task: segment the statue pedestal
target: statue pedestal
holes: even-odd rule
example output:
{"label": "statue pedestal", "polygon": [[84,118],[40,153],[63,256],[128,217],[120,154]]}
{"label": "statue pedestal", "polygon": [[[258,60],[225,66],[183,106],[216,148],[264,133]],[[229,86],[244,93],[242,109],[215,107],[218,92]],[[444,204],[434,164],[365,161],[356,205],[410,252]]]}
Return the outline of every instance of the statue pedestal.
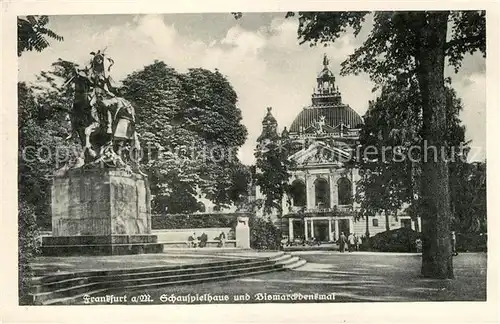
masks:
{"label": "statue pedestal", "polygon": [[157,235],[151,235],[151,215],[149,185],[146,177],[138,174],[130,174],[122,170],[102,169],[94,169],[76,169],[68,171],[64,176],[59,176],[54,178],[52,190],[52,236],[42,238],[42,254],[62,256],[67,255],[102,255],[152,253],[161,253],[164,245],[157,243]]}
{"label": "statue pedestal", "polygon": [[238,216],[237,223],[235,230],[236,242],[236,247],[238,248],[249,249],[250,247],[250,229],[248,224],[249,218],[246,216]]}

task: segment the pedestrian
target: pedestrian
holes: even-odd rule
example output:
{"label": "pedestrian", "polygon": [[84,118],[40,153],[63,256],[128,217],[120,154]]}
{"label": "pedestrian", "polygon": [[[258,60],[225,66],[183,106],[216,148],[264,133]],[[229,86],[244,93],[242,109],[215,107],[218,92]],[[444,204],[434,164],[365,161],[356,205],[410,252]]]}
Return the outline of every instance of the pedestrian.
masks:
{"label": "pedestrian", "polygon": [[351,252],[352,252],[352,251],[355,246],[355,238],[353,234],[354,233],[350,233],[348,239],[348,251]]}
{"label": "pedestrian", "polygon": [[362,238],[361,236],[359,237],[356,236],[356,251],[360,251],[360,247],[362,244]]}
{"label": "pedestrian", "polygon": [[192,243],[194,248],[198,247],[199,245],[199,238],[196,233],[193,233],[193,241]]}
{"label": "pedestrian", "polygon": [[456,236],[455,231],[452,231],[451,234],[452,251],[452,255],[457,257],[458,253],[456,249]]}
{"label": "pedestrian", "polygon": [[339,245],[340,251],[341,253],[345,252],[346,237],[345,236],[343,232],[342,232],[339,238]]}
{"label": "pedestrian", "polygon": [[219,235],[220,244],[219,242],[220,246],[221,247],[225,247],[225,243],[226,237],[224,232],[220,232],[222,233]]}
{"label": "pedestrian", "polygon": [[419,238],[417,238],[415,242],[417,253],[421,253],[422,251],[422,240]]}

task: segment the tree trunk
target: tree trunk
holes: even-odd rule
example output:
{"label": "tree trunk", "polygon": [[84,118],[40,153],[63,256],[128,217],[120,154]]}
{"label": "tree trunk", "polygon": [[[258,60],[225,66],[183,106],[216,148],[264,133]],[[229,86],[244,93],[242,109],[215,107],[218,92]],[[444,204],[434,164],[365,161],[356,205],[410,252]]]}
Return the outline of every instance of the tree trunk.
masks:
{"label": "tree trunk", "polygon": [[451,216],[450,207],[447,154],[447,147],[445,136],[447,128],[445,91],[444,82],[445,50],[448,16],[448,12],[432,12],[430,13],[422,13],[424,27],[420,29],[419,45],[416,52],[417,74],[422,100],[423,125],[422,132],[424,142],[422,149],[422,180],[421,184],[422,192],[422,224],[423,246],[421,274],[425,277],[432,278],[453,278],[453,270],[450,232],[449,228]]}
{"label": "tree trunk", "polygon": [[370,237],[369,226],[369,216],[367,215],[365,215],[366,221],[366,227],[365,238],[367,250],[370,251],[371,249]]}
{"label": "tree trunk", "polygon": [[388,212],[386,211],[384,212],[385,218],[385,227],[386,231],[390,231],[389,216]]}
{"label": "tree trunk", "polygon": [[365,215],[366,223],[366,227],[365,236],[368,238],[370,236],[369,229],[369,216],[367,215]]}

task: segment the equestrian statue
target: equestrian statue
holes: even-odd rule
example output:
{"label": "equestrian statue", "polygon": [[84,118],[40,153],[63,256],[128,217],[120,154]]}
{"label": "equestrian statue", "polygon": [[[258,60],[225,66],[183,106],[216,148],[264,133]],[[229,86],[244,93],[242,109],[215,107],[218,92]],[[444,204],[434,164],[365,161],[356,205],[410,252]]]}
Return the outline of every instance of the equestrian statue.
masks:
{"label": "equestrian statue", "polygon": [[81,69],[75,67],[74,74],[71,79],[67,81],[67,85],[74,84],[74,101],[70,112],[71,132],[67,140],[76,136],[84,149],[76,164],[71,168],[101,165],[110,168],[116,168],[140,172],[138,161],[140,146],[136,129],[135,109],[129,101],[119,96],[117,91],[112,85],[109,73],[114,61],[103,52],[99,51],[90,53],[92,57],[88,65]]}

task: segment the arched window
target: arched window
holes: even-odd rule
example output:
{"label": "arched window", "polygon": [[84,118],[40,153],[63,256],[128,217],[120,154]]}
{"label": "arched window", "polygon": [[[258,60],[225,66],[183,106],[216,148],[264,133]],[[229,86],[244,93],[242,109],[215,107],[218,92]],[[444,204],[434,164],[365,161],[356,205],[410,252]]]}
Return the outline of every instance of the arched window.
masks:
{"label": "arched window", "polygon": [[315,202],[317,207],[320,208],[329,208],[330,206],[330,190],[328,181],[320,178],[315,181]]}
{"label": "arched window", "polygon": [[342,178],[337,181],[338,188],[338,201],[339,205],[348,205],[352,203],[352,186],[350,181],[346,178]]}
{"label": "arched window", "polygon": [[301,207],[302,206],[306,206],[307,201],[306,194],[306,187],[303,181],[299,180],[294,180],[291,186],[291,194],[293,201],[293,206],[297,206]]}

